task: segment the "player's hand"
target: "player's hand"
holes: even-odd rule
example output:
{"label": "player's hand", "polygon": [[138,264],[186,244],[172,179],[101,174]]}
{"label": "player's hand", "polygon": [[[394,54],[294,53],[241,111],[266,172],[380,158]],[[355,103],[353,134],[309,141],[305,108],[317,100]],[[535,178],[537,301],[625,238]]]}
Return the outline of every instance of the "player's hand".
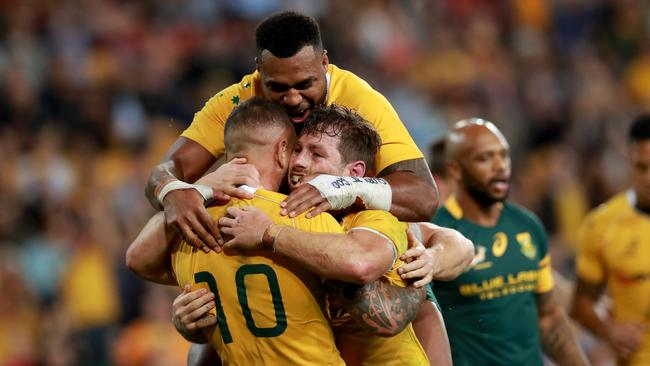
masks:
{"label": "player's hand", "polygon": [[[313,209],[306,214],[307,219],[313,217],[323,212],[329,211],[332,207],[328,201],[314,186],[307,184],[302,184],[292,191],[286,200],[281,203],[281,215],[287,215],[292,218],[297,216],[313,207]],[[304,182],[307,178],[303,178]]]}
{"label": "player's hand", "polygon": [[260,178],[259,173],[253,165],[247,163],[246,158],[235,158],[221,166],[213,172],[209,173],[197,180],[196,184],[207,185],[213,189],[214,198],[220,203],[225,203],[232,197],[236,197],[244,199],[250,199],[254,195],[237,187],[244,184],[253,187],[259,187],[260,183],[259,180]]}
{"label": "player's hand", "polygon": [[419,288],[427,285],[432,281],[436,264],[435,258],[413,234],[409,227],[407,230],[407,234],[409,249],[399,258],[406,263],[397,269],[402,279],[407,280],[416,280],[413,284],[414,287]]}
{"label": "player's hand", "polygon": [[187,242],[207,253],[211,248],[217,252],[221,252],[220,243],[224,243],[223,242],[216,223],[209,214],[204,206],[204,200],[200,193],[194,189],[185,189],[181,190],[173,190],[166,195],[163,202],[166,223],[177,228]]}
{"label": "player's hand", "polygon": [[624,360],[629,359],[632,354],[640,348],[644,334],[649,326],[641,324],[628,322],[629,323],[618,323],[611,326],[608,340],[618,357]]}
{"label": "player's hand", "polygon": [[263,211],[253,206],[244,206],[240,208],[234,207],[227,208],[227,215],[219,219],[219,226],[222,233],[232,238],[224,244],[224,248],[235,249],[253,250],[262,248],[262,239],[265,231],[273,222]]}
{"label": "player's hand", "polygon": [[173,302],[173,306],[172,321],[179,333],[184,334],[189,334],[194,333],[202,328],[208,327],[216,324],[217,320],[216,316],[210,315],[209,311],[215,307],[214,294],[206,289],[202,288],[192,292],[190,285],[186,285],[181,293]]}

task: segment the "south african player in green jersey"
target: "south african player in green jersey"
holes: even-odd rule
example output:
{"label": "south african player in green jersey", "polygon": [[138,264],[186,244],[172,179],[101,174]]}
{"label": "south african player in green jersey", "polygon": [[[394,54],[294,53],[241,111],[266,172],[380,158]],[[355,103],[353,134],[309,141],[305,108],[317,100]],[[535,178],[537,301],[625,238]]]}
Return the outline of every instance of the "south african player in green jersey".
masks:
{"label": "south african player in green jersey", "polygon": [[441,307],[451,345],[453,364],[457,366],[476,365],[543,365],[543,351],[560,365],[586,365],[586,360],[570,328],[567,316],[552,298],[553,282],[545,232],[540,222],[533,214],[518,206],[505,200],[509,190],[511,164],[508,144],[501,132],[490,122],[479,119],[469,119],[457,123],[445,141],[449,172],[457,183],[457,191],[437,212],[433,220],[435,224],[457,229],[475,244],[475,257],[469,270],[451,282],[434,282],[433,289]]}

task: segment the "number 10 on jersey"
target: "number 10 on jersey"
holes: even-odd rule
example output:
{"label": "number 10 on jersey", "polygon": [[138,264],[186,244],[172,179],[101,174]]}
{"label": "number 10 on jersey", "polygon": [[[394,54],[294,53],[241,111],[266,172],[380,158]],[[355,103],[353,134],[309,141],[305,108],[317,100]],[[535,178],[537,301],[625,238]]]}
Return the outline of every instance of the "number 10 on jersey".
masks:
{"label": "number 10 on jersey", "polygon": [[[235,279],[238,299],[242,313],[245,319],[247,328],[257,337],[276,337],[282,334],[287,328],[287,321],[277,276],[271,267],[265,264],[247,264],[240,267],[236,272]],[[273,327],[262,328],[257,326],[254,321],[248,301],[247,290],[245,286],[245,278],[249,275],[262,275],[266,277],[272,298],[276,323]],[[233,339],[228,326],[226,316],[222,306],[216,281],[214,277],[210,272],[204,271],[194,274],[194,280],[197,284],[203,282],[207,283],[210,289],[215,294],[215,307],[219,329],[225,344],[233,343]]]}

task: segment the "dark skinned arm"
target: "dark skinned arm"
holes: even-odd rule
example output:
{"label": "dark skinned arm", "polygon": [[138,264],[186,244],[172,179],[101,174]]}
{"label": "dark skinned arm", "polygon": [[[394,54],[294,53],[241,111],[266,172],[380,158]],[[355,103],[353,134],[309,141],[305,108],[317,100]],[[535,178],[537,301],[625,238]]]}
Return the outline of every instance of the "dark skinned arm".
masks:
{"label": "dark skinned arm", "polygon": [[[210,152],[197,143],[184,137],[179,137],[166,153],[160,164],[155,167],[150,174],[145,190],[145,193],[152,206],[158,210],[163,210],[162,205],[158,202],[157,195],[163,185],[172,180],[176,179],[190,183],[194,182],[208,171],[217,159]],[[199,196],[197,191],[189,190]]]}
{"label": "dark skinned arm", "polygon": [[209,344],[199,344],[193,343],[188,353],[188,357],[187,366],[208,366],[221,365],[221,360],[215,349]]}
{"label": "dark skinned arm", "polygon": [[169,150],[162,162],[154,168],[149,178],[145,192],[152,205],[158,209],[164,209],[166,224],[176,228],[189,243],[205,251],[211,249],[219,251],[218,243],[222,240],[216,224],[205,209],[205,201],[196,189],[185,189],[173,190],[166,195],[161,207],[157,197],[163,186],[169,182],[176,179],[190,183],[196,182],[211,187],[216,201],[221,202],[227,202],[232,195],[241,198],[250,198],[250,194],[236,187],[242,184],[257,186],[259,182],[259,174],[253,166],[246,163],[245,159],[235,159],[221,166],[214,172],[206,176],[203,175],[213,166],[217,158],[199,144],[187,138],[180,137]]}
{"label": "dark skinned arm", "polygon": [[214,248],[218,247],[217,240],[220,236],[218,229],[204,207],[204,198],[194,189],[173,190],[166,195],[162,206],[158,201],[158,194],[164,185],[173,180],[179,180],[191,183],[203,175],[212,165],[216,160],[214,156],[199,144],[187,138],[179,137],[166,154],[161,163],[154,168],[150,175],[146,186],[145,193],[153,207],[159,210],[164,210],[166,223],[177,228],[189,243],[204,250],[208,248]]}
{"label": "dark skinned arm", "polygon": [[604,291],[604,284],[593,284],[585,281],[578,277],[573,300],[571,312],[572,317],[576,319],[579,323],[599,338],[607,340],[609,335],[608,328],[604,321],[598,315],[593,308]]}
{"label": "dark skinned arm", "polygon": [[571,315],[583,326],[595,335],[609,344],[613,349],[619,359],[625,361],[641,346],[643,337],[648,326],[635,322],[612,322],[600,317],[595,310],[596,304],[604,292],[605,288],[605,284],[601,283],[590,283],[579,277],[578,278],[572,308]]}
{"label": "dark skinned arm", "polygon": [[390,212],[401,221],[412,222],[429,222],[433,216],[438,205],[438,192],[437,187],[424,158],[419,158],[395,163],[386,168],[378,174],[378,177],[384,178],[390,185],[392,190],[392,203]]}
{"label": "dark skinned arm", "polygon": [[587,365],[589,364],[570,325],[568,317],[562,308],[554,300],[552,291],[537,294],[536,299],[539,317],[540,338],[544,352],[560,366]]}

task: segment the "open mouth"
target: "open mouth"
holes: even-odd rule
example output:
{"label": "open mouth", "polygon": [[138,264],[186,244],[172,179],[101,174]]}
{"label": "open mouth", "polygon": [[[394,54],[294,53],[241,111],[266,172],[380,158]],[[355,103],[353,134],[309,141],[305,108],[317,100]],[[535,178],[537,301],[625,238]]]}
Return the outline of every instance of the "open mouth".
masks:
{"label": "open mouth", "polygon": [[302,179],[303,176],[301,175],[295,174],[291,174],[289,177],[289,179],[293,185],[298,185]]}
{"label": "open mouth", "polygon": [[508,180],[502,180],[498,179],[500,180],[495,180],[491,181],[489,185],[494,189],[498,190],[499,191],[507,191],[509,188],[509,184],[510,184]]}
{"label": "open mouth", "polygon": [[291,173],[289,176],[290,185],[293,186],[298,186],[301,182],[304,176],[304,175],[301,174]]}
{"label": "open mouth", "polygon": [[303,123],[306,119],[309,114],[309,109],[305,109],[304,111],[297,113],[290,113],[290,116],[293,123]]}

